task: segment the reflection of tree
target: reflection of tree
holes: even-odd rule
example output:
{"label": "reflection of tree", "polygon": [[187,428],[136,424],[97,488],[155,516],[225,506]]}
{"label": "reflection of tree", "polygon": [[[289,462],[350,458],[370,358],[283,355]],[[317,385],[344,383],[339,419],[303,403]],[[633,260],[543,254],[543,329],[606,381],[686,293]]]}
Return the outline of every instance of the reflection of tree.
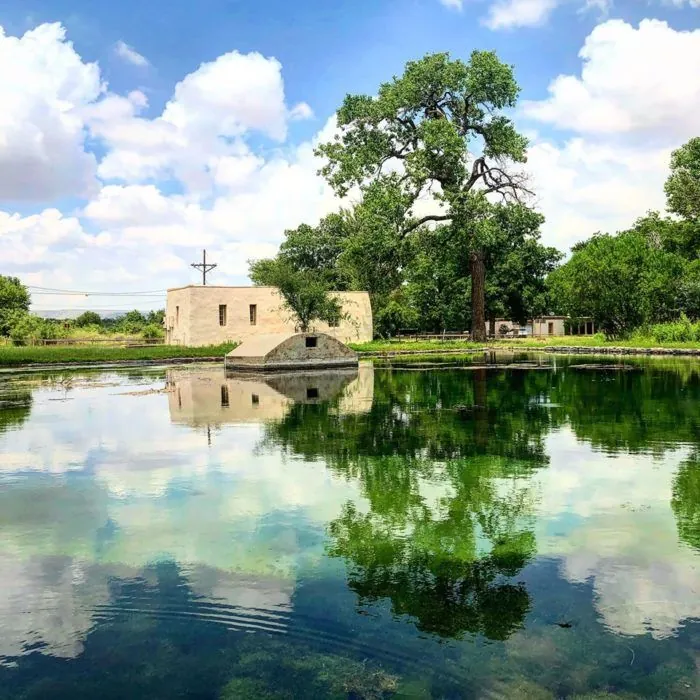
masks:
{"label": "reflection of tree", "polygon": [[[372,410],[366,415],[338,415],[324,407],[295,405],[283,422],[266,427],[268,441],[309,459],[322,457],[334,472],[358,483],[371,508],[365,515],[357,504],[348,503],[330,527],[330,555],[344,557],[349,566],[349,584],[363,602],[389,598],[395,613],[411,615],[420,629],[448,637],[457,637],[466,632],[478,632],[495,639],[504,639],[521,624],[530,603],[525,586],[511,581],[535,550],[531,527],[531,499],[526,481],[517,478],[547,463],[543,440],[551,425],[550,410],[535,399],[546,393],[550,382],[546,372],[490,372],[468,369],[433,372],[383,372],[375,375],[375,392]],[[431,501],[425,494],[426,487],[441,494]]]}
{"label": "reflection of tree", "polygon": [[696,453],[681,465],[675,478],[673,488],[672,506],[676,519],[680,539],[691,546],[700,550],[700,454]]}
{"label": "reflection of tree", "polygon": [[0,385],[0,433],[5,432],[7,430],[21,426],[27,419],[31,413],[32,403],[32,395],[30,390],[24,390],[12,388],[6,388]]}
{"label": "reflection of tree", "polygon": [[557,376],[557,380],[551,387],[551,401],[558,404],[578,437],[590,441],[593,445],[614,452],[626,450],[634,452],[645,451],[660,452],[681,442],[697,442],[700,431],[700,414],[696,411],[700,400],[700,378],[696,372],[679,372],[677,366],[655,363],[644,367],[644,371],[605,371],[579,370],[569,367]]}

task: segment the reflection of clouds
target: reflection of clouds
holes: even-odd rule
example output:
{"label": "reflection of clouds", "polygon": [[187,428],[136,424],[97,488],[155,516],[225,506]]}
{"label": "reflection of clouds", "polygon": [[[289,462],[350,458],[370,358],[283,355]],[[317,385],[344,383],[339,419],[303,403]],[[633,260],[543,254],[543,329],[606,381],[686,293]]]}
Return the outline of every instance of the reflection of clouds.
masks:
{"label": "reflection of clouds", "polygon": [[596,606],[605,623],[616,632],[632,635],[650,632],[656,639],[672,635],[685,619],[700,616],[700,554],[678,542],[675,520],[670,505],[673,474],[688,450],[680,449],[656,460],[647,455],[628,455],[606,456],[579,442],[570,430],[564,429],[549,435],[546,449],[551,458],[550,468],[537,472],[533,485],[540,498],[537,538],[540,554],[562,557],[562,574],[572,582],[591,581],[596,595]]}
{"label": "reflection of clouds", "polygon": [[[170,595],[168,587],[159,590],[154,570],[92,564],[68,557],[46,556],[25,559],[1,556],[0,564],[3,574],[0,581],[0,666],[33,651],[60,658],[75,658],[81,654],[88,634],[113,613],[123,610],[155,616],[181,614],[192,620],[210,621],[241,629],[260,629],[280,632],[287,626],[294,585],[294,579],[242,575],[197,565],[181,572],[192,597],[188,600]],[[146,582],[147,586],[140,593],[131,585],[128,596],[121,598],[115,583],[121,580]]]}
{"label": "reflection of clouds", "polygon": [[92,625],[92,612],[95,606],[104,603],[109,599],[108,582],[105,577],[97,586],[80,564],[69,558],[59,557],[33,558],[25,561],[1,556],[0,599],[0,658],[18,656],[29,651],[32,646],[40,645],[42,652],[55,656],[69,658],[77,656],[82,650],[84,639]]}
{"label": "reflection of clouds", "polygon": [[[225,569],[249,567],[256,571],[291,572],[305,545],[295,543],[276,546],[281,537],[268,535],[261,524],[297,518],[301,527],[321,533],[327,520],[334,518],[355,490],[331,475],[321,462],[309,463],[292,459],[282,461],[278,453],[259,453],[262,426],[247,424],[212,429],[210,439],[205,430],[170,423],[167,394],[131,396],[112,385],[79,387],[70,391],[70,402],[48,401],[66,392],[43,388],[36,392],[33,412],[22,430],[0,435],[2,493],[0,502],[8,506],[0,515],[3,532],[0,551],[97,557],[95,547],[107,523],[112,523],[113,535],[99,546],[99,559],[138,567],[163,556]],[[161,388],[164,380],[155,378],[150,386]]]}

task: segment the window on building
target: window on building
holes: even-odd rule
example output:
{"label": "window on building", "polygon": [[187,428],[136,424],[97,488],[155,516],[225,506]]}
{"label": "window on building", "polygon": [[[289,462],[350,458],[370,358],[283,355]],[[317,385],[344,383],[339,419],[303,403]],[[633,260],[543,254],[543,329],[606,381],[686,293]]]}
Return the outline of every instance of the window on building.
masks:
{"label": "window on building", "polygon": [[221,385],[221,407],[229,407],[229,391],[227,385]]}
{"label": "window on building", "polygon": [[592,335],[593,333],[593,323],[594,322],[590,321],[586,323],[586,334],[588,335]]}
{"label": "window on building", "polygon": [[318,388],[313,387],[315,388],[307,388],[307,399],[318,399],[319,394],[318,389]]}
{"label": "window on building", "polygon": [[306,347],[309,348],[313,348],[317,347],[317,337],[313,336],[307,336],[305,340],[306,342]]}
{"label": "window on building", "polygon": [[252,393],[251,400],[253,405],[258,405],[259,403],[259,395],[253,394]]}
{"label": "window on building", "polygon": [[227,305],[219,305],[219,322],[220,326],[227,326]]}
{"label": "window on building", "polygon": [[177,305],[176,308],[176,325],[179,325],[179,305]]}
{"label": "window on building", "polygon": [[553,335],[554,333],[554,323],[552,322],[548,322],[548,335]]}
{"label": "window on building", "polygon": [[340,325],[338,320],[335,320],[328,323],[329,328],[336,328]]}
{"label": "window on building", "polygon": [[257,305],[253,304],[252,303],[249,307],[249,311],[250,325],[255,326],[257,323]]}

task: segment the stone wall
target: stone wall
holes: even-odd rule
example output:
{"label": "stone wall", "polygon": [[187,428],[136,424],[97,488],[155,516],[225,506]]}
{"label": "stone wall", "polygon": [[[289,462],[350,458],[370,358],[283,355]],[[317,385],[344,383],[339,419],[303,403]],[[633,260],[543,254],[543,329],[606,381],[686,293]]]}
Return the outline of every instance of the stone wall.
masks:
{"label": "stone wall", "polygon": [[[282,333],[295,333],[295,326],[288,311],[283,308],[283,301],[276,289],[269,287],[253,287],[189,286],[168,291],[166,307],[166,334],[169,342],[194,346],[217,345],[226,342],[241,342],[248,338],[263,334]],[[331,328],[326,323],[316,323],[314,330],[329,334],[343,342],[366,342],[371,340],[373,335],[372,314],[369,296],[365,291],[336,293],[350,319],[341,321],[339,327]],[[221,326],[219,311],[221,305],[226,306],[226,324]],[[256,324],[251,324],[250,311],[251,304],[256,306]],[[180,306],[180,322],[176,322],[176,306]]]}

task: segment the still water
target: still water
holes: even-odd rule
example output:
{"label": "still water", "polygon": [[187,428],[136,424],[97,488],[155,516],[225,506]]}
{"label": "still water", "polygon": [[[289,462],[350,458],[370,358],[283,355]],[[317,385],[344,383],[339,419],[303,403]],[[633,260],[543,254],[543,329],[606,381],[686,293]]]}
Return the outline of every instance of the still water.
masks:
{"label": "still water", "polygon": [[227,698],[700,698],[700,362],[624,359],[624,369],[592,358],[528,357],[489,358],[498,366],[484,366],[481,357],[456,363],[363,364],[357,372],[261,378],[226,376],[220,367],[0,375],[0,698]]}

